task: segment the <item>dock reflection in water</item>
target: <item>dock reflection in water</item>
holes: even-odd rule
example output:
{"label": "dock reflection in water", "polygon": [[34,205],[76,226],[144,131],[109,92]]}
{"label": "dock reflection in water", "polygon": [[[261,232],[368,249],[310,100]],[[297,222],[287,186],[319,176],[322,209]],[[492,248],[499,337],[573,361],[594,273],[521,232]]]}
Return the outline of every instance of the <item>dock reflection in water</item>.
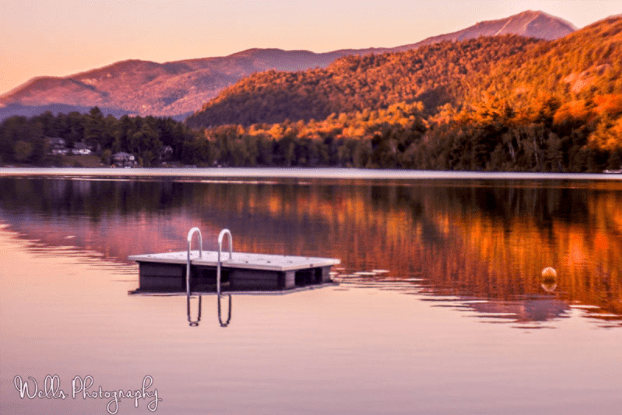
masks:
{"label": "dock reflection in water", "polygon": [[[203,297],[210,299],[215,296],[218,321],[221,327],[227,327],[231,323],[232,317],[232,293],[224,293],[219,295],[214,292],[194,292],[190,294],[181,291],[176,293],[169,290],[160,292],[154,291],[143,291],[139,289],[128,292],[131,295],[136,295],[148,297],[173,297],[186,296],[186,313],[187,321],[190,327],[197,327],[202,320],[203,314]],[[313,290],[328,287],[335,287],[340,284],[331,282],[327,283],[302,287],[286,290],[234,292],[235,296],[243,296],[247,295],[267,297],[294,294],[304,291]]]}
{"label": "dock reflection in water", "polygon": [[[186,311],[187,321],[190,327],[198,327],[202,317],[203,296],[216,297],[217,309],[217,315],[219,323],[221,327],[227,327],[231,321],[232,313],[232,298],[231,294],[203,293],[171,293],[170,291],[156,292],[152,291],[146,292],[140,290],[130,291],[129,295],[154,296],[173,296],[177,297],[182,295],[186,296]],[[224,314],[222,304],[224,300],[226,307],[224,310],[227,314]]]}
{"label": "dock reflection in water", "polygon": [[[192,328],[198,326],[201,319],[202,303],[202,296],[192,296],[187,294],[187,316],[189,324]],[[193,319],[191,311],[191,299],[193,298],[198,298],[198,314],[196,318],[197,319]],[[220,308],[219,306],[219,310],[220,312]],[[219,318],[220,320],[220,315]]]}
{"label": "dock reflection in water", "polygon": [[[190,327],[197,327],[201,321],[202,305],[202,295],[195,295],[187,294],[187,316]],[[217,310],[218,320],[221,327],[227,327],[231,321],[232,311],[232,298],[230,294],[222,295],[216,294],[217,300]],[[227,316],[225,320],[223,320],[222,314],[222,297],[227,297],[228,309]],[[191,299],[197,299],[197,307],[198,311],[195,315],[192,311],[191,303]],[[196,318],[192,316],[196,315]]]}

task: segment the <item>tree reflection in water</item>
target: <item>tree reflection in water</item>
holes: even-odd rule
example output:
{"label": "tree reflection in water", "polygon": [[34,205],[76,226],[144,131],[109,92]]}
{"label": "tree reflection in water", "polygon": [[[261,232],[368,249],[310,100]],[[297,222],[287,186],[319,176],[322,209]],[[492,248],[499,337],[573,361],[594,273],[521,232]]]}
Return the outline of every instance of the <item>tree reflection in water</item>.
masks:
{"label": "tree reflection in water", "polygon": [[[373,181],[307,181],[304,185],[291,180],[250,183],[205,183],[170,180],[134,181],[0,178],[0,219],[29,239],[56,246],[72,245],[126,263],[128,254],[184,250],[185,235],[190,227],[201,226],[210,242],[222,227],[229,227],[236,236],[236,251],[316,256],[341,258],[344,269],[335,278],[347,284],[425,294],[431,299],[449,299],[454,307],[466,307],[482,316],[517,322],[537,322],[563,317],[572,308],[580,308],[583,314],[613,325],[622,325],[622,210],[622,185],[615,183],[560,181],[413,180],[396,183]],[[559,274],[554,282],[542,280],[541,270],[553,266]],[[368,271],[376,269],[390,270],[388,274],[353,275],[357,271]],[[205,249],[214,250],[216,245],[207,241]]]}

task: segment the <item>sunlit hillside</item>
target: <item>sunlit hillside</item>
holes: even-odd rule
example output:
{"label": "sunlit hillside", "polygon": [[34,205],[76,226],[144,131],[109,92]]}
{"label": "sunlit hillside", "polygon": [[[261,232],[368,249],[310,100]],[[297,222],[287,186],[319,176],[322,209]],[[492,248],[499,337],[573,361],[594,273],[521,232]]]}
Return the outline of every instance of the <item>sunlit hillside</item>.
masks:
{"label": "sunlit hillside", "polygon": [[326,68],[293,73],[271,71],[255,74],[226,89],[215,99],[207,103],[201,111],[188,118],[187,123],[191,126],[213,126],[225,124],[237,124],[272,123],[312,119],[321,120],[333,113],[383,109],[392,104],[420,101],[431,111],[441,104],[454,103],[468,85],[469,74],[489,72],[498,61],[523,52],[537,41],[517,36],[506,36],[482,38],[458,43],[446,42],[426,46],[407,52],[343,57]]}
{"label": "sunlit hillside", "polygon": [[[303,139],[318,139],[326,146],[326,140],[338,140],[339,158],[334,164],[367,167],[462,170],[581,171],[615,170],[622,168],[622,63],[622,17],[603,20],[558,40],[538,41],[511,36],[442,43],[407,52],[343,58],[324,69],[296,73],[268,72],[254,75],[231,86],[187,120],[188,125],[207,127],[206,138],[213,141],[223,136],[230,142],[250,136],[266,140],[298,139],[295,147],[308,148]],[[422,102],[417,125],[425,125],[424,129],[411,129],[404,122],[396,123],[391,119],[397,106],[406,107]],[[322,159],[313,161],[304,155],[287,160],[287,165],[323,165]],[[254,164],[252,159],[229,157],[227,163],[234,165]],[[386,110],[385,114],[368,123],[371,113]],[[235,129],[222,130],[223,123],[237,125]],[[347,140],[367,141],[360,145]],[[356,150],[365,156],[354,157]]]}

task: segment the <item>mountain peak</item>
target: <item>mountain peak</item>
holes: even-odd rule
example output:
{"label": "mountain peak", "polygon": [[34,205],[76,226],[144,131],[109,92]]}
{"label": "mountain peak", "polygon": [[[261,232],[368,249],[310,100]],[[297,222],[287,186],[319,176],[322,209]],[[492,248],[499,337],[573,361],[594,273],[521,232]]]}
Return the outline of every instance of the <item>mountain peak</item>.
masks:
{"label": "mountain peak", "polygon": [[520,35],[540,38],[548,40],[553,40],[571,33],[577,30],[574,25],[564,20],[541,11],[534,11],[531,10],[512,16],[506,19],[507,21],[498,34],[506,34],[511,33]]}
{"label": "mountain peak", "polygon": [[540,11],[527,10],[518,14],[501,19],[493,20],[481,21],[474,25],[465,29],[459,31],[428,38],[416,43],[397,47],[392,49],[394,51],[403,51],[416,48],[421,46],[444,41],[459,41],[471,39],[483,36],[494,36],[510,34],[547,40],[554,40],[565,36],[577,30],[574,25],[562,19]]}

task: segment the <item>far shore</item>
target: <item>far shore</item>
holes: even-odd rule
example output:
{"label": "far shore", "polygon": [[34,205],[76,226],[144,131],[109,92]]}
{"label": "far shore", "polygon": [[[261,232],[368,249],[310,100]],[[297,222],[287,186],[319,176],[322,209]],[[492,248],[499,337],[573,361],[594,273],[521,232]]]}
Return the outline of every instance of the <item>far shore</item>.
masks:
{"label": "far shore", "polygon": [[344,168],[194,168],[47,168],[23,167],[2,167],[0,171],[0,177],[15,176],[38,176],[108,178],[166,178],[174,177],[198,179],[223,179],[227,178],[246,179],[328,179],[339,180],[343,179],[354,180],[358,179],[381,180],[417,180],[428,179],[483,180],[488,179],[511,180],[597,180],[622,181],[622,174],[589,173],[544,173],[522,172],[484,172],[448,171],[392,170]]}

